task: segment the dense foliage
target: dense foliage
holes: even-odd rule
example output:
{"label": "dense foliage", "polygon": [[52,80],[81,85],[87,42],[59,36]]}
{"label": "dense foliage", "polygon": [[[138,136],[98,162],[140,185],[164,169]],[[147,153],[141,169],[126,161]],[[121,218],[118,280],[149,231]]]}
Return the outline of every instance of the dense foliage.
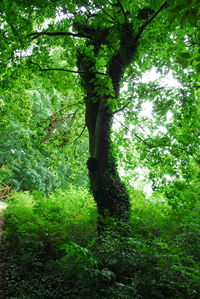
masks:
{"label": "dense foliage", "polygon": [[131,195],[132,205],[131,225],[125,227],[127,234],[123,235],[116,233],[116,226],[119,227],[120,223],[115,220],[108,219],[108,230],[98,237],[96,233],[96,208],[90,196],[83,189],[70,189],[65,193],[59,190],[46,199],[43,194],[36,192],[32,194],[27,193],[15,193],[9,198],[6,214],[6,225],[5,230],[6,244],[7,278],[10,297],[25,298],[140,298],[198,298],[200,282],[199,272],[200,268],[199,257],[200,235],[199,205],[190,210],[175,213],[166,202],[158,202],[146,201],[145,197],[132,189]]}
{"label": "dense foliage", "polygon": [[[0,147],[1,180],[19,190],[30,190],[37,189],[48,192],[66,185],[65,178],[84,184],[81,178],[86,176],[85,165],[88,156],[86,152],[87,144],[83,113],[88,92],[88,85],[92,80],[93,96],[89,101],[95,103],[106,96],[105,105],[114,115],[115,122],[120,124],[119,130],[111,133],[114,139],[112,146],[114,151],[123,147],[123,158],[121,149],[116,154],[127,173],[134,173],[138,165],[148,167],[151,180],[153,180],[155,188],[170,183],[166,178],[167,174],[173,181],[180,178],[189,183],[194,168],[199,167],[199,139],[198,135],[199,121],[199,2],[194,0],[189,4],[182,0],[164,2],[158,1],[136,1],[132,3],[116,1],[111,2],[103,1],[66,1],[35,1],[33,5],[30,1],[8,1],[1,2],[0,10],[2,43],[1,48],[1,96],[0,105],[1,117],[0,121],[1,127],[0,136],[2,141]],[[120,83],[117,87],[121,91],[116,91],[115,78],[110,74],[112,61],[119,53],[125,61]],[[145,73],[153,68],[160,75],[157,80],[145,83],[143,79]],[[162,79],[169,72],[177,82],[171,85]],[[151,114],[144,116],[141,112],[145,105],[151,105]],[[122,28],[132,30],[134,41],[128,36],[123,36]],[[86,78],[93,75],[84,71],[84,67],[94,73],[94,78]],[[90,127],[87,123],[88,116],[86,111],[86,124],[90,134]],[[101,163],[107,156],[104,152]],[[135,48],[131,49],[131,44],[135,44]],[[133,51],[128,60],[129,51]],[[109,76],[100,75],[106,72]],[[125,47],[130,43],[130,49]]]}
{"label": "dense foliage", "polygon": [[142,0],[92,0],[88,1],[72,0],[4,0],[0,3],[1,69],[0,104],[0,188],[8,185],[13,191],[7,199],[8,206],[5,213],[4,242],[1,249],[5,256],[7,288],[10,298],[179,298],[199,299],[200,273],[200,224],[199,220],[200,204],[200,151],[199,147],[200,109],[200,5],[199,1],[171,0],[166,1]]}

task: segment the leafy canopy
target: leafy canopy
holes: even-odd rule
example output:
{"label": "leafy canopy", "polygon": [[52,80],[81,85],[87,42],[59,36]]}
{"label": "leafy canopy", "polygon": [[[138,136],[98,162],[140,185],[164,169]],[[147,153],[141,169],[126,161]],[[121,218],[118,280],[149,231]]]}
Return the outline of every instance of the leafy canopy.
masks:
{"label": "leafy canopy", "polygon": [[[94,62],[94,69],[90,70],[97,73],[95,81],[96,93],[99,97],[107,94],[112,95],[113,86],[111,80],[106,76],[109,66],[109,62],[115,52],[120,50],[119,37],[125,23],[129,25],[132,34],[137,42],[137,46],[133,59],[127,64],[121,85],[120,95],[118,99],[111,97],[107,103],[111,112],[118,112],[115,117],[120,125],[120,129],[112,131],[115,144],[113,149],[127,173],[132,173],[138,164],[150,168],[150,176],[156,186],[169,183],[165,175],[170,176],[172,180],[180,179],[189,183],[194,168],[199,167],[199,61],[199,1],[194,0],[189,3],[183,0],[169,1],[98,1],[27,1],[11,1],[7,0],[0,3],[1,33],[1,78],[2,78],[0,107],[1,111],[1,134],[5,145],[1,148],[3,165],[11,161],[23,165],[25,151],[30,162],[29,154],[38,161],[51,154],[61,157],[72,155],[72,149],[69,149],[69,142],[85,136],[83,115],[84,107],[83,97],[84,93],[77,64],[77,57],[84,52],[84,58]],[[163,78],[170,72],[177,81],[179,86],[168,86],[159,79],[148,83],[143,82],[143,74],[153,67]],[[151,115],[143,116],[141,112],[147,102],[151,104],[152,110]],[[102,42],[98,53],[92,43],[97,43],[101,34]],[[46,168],[56,169],[52,161]],[[86,148],[86,140],[84,144],[82,148]],[[118,151],[119,147],[124,151]]]}

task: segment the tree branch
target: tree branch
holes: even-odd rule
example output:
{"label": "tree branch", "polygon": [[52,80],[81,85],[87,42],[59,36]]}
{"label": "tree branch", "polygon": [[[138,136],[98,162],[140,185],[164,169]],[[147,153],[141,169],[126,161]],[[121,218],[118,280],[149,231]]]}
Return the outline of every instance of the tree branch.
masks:
{"label": "tree branch", "polygon": [[47,32],[41,31],[43,32],[36,32],[28,34],[28,36],[32,38],[33,41],[35,39],[42,35],[51,36],[68,36],[73,37],[86,38],[90,38],[90,36],[89,35],[85,33],[85,34],[78,33],[64,32]]}
{"label": "tree branch", "polygon": [[132,100],[132,95],[131,97],[127,104],[126,104],[122,107],[118,109],[111,113],[111,114],[115,114],[119,112],[124,110],[124,109],[128,107],[128,106]]}
{"label": "tree branch", "polygon": [[128,24],[126,13],[120,1],[121,0],[117,0],[118,4],[119,5],[124,16],[126,25]]}
{"label": "tree branch", "polygon": [[170,147],[175,149],[179,149],[179,150],[183,151],[189,155],[196,161],[198,165],[200,165],[200,161],[189,151],[182,147],[177,145],[165,144],[151,145],[149,144],[148,146],[150,149],[160,147]]}
{"label": "tree branch", "polygon": [[139,128],[151,139],[151,138],[144,128],[139,124],[138,123]]}
{"label": "tree branch", "polygon": [[128,132],[132,132],[130,133],[132,134],[143,143],[149,148],[149,144],[137,134],[133,132],[124,124],[119,120],[114,117],[114,119],[120,123]]}
{"label": "tree branch", "polygon": [[148,24],[152,22],[155,17],[167,6],[168,2],[169,1],[165,1],[159,9],[144,23],[140,28],[138,32],[135,37],[135,41],[136,43],[142,34],[144,30],[147,26]]}
{"label": "tree branch", "polygon": [[109,76],[108,74],[99,72],[91,72],[87,71],[89,72],[76,71],[60,68],[50,68],[44,69],[37,63],[30,61],[30,63],[36,65],[40,70],[41,71],[47,72],[48,71],[60,71],[79,74],[91,73],[99,75]]}
{"label": "tree branch", "polygon": [[104,14],[108,16],[113,22],[112,23],[116,25],[122,25],[120,23],[116,22],[116,20],[108,13],[107,12],[107,11],[97,4],[92,0],[92,2],[96,7],[104,12]]}
{"label": "tree branch", "polygon": [[198,165],[200,165],[200,161],[192,154],[194,153],[192,153],[186,149],[182,147],[177,145],[167,144],[162,144],[152,145],[147,142],[145,141],[147,140],[142,139],[139,135],[135,133],[131,130],[125,125],[120,121],[114,117],[114,119],[120,123],[126,130],[132,134],[143,143],[150,149],[156,148],[159,147],[171,147],[172,149],[175,148],[173,149],[178,149],[185,152],[186,153],[194,159]]}
{"label": "tree branch", "polygon": [[78,136],[73,142],[73,143],[77,143],[76,142],[83,134],[86,128],[86,124],[85,124],[81,132]]}

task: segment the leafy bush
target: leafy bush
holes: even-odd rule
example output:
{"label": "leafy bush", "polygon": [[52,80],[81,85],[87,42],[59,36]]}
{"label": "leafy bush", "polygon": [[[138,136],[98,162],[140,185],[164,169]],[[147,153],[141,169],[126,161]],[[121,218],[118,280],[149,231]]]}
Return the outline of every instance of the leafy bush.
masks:
{"label": "leafy bush", "polygon": [[5,235],[7,247],[8,281],[10,296],[20,298],[136,298],[140,299],[159,298],[188,298],[197,299],[200,292],[199,233],[199,213],[198,204],[192,211],[175,213],[165,202],[158,202],[148,201],[142,196],[135,196],[132,200],[132,213],[130,226],[115,219],[106,219],[106,228],[100,235],[96,235],[96,207],[90,195],[84,189],[71,187],[67,192],[58,190],[46,198],[42,192],[22,193],[14,193],[8,202],[8,208],[6,212],[6,226]]}
{"label": "leafy bush", "polygon": [[25,251],[35,252],[44,252],[45,255],[46,252],[54,254],[61,244],[65,241],[74,239],[81,240],[83,243],[85,237],[87,239],[89,234],[94,231],[95,227],[96,211],[95,205],[91,197],[86,191],[79,188],[75,190],[71,188],[65,193],[58,190],[49,197],[47,199],[41,192],[34,192],[31,194],[28,192],[19,192],[13,193],[8,202],[8,206],[6,214],[6,229],[5,233],[11,247],[18,248]]}

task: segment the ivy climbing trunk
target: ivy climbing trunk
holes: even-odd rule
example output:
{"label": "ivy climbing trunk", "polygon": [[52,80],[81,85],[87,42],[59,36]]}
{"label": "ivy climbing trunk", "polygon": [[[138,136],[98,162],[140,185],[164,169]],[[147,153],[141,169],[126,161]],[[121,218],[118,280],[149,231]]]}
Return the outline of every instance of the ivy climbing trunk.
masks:
{"label": "ivy climbing trunk", "polygon": [[[122,183],[117,172],[115,161],[112,153],[111,144],[110,132],[112,123],[112,115],[107,111],[107,107],[105,105],[105,101],[101,100],[98,106],[98,110],[96,114],[96,121],[94,124],[88,120],[87,125],[89,132],[90,152],[90,156],[91,156],[88,160],[89,177],[90,177],[91,186],[94,197],[97,204],[99,214],[103,216],[106,214],[113,217],[128,219],[129,213],[129,198],[124,185]],[[92,114],[93,105],[89,105],[91,110],[86,109],[86,118],[89,118],[89,114],[88,116],[87,113]]]}
{"label": "ivy climbing trunk", "polygon": [[[77,65],[82,74],[82,79],[86,94],[85,100],[86,110],[86,124],[89,134],[89,149],[90,157],[87,163],[92,190],[98,209],[100,216],[110,215],[109,216],[128,220],[130,208],[129,197],[125,187],[121,181],[117,171],[115,160],[112,153],[111,130],[113,117],[113,113],[109,108],[109,99],[117,100],[119,96],[120,82],[124,73],[125,67],[129,65],[134,54],[135,50],[136,40],[130,25],[126,23],[120,27],[119,36],[120,43],[118,49],[111,54],[105,66],[106,73],[103,80],[102,75],[98,71],[97,63],[101,46],[109,42],[104,31],[101,32],[101,28],[96,29],[92,37],[88,43],[88,47],[92,46],[93,50],[92,55],[88,55],[88,51],[79,54],[77,61]],[[109,80],[109,87],[106,86]]]}

